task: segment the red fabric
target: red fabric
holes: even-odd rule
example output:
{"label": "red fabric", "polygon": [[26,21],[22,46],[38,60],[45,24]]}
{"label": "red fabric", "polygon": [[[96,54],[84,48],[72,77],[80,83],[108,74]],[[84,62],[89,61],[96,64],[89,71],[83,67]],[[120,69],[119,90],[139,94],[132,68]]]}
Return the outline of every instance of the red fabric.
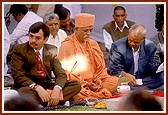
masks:
{"label": "red fabric", "polygon": [[154,91],[154,94],[155,96],[164,97],[164,92],[162,91]]}
{"label": "red fabric", "polygon": [[41,60],[39,51],[36,51],[37,61],[38,65],[37,74],[38,77],[46,77],[46,74],[43,68],[43,65]]}

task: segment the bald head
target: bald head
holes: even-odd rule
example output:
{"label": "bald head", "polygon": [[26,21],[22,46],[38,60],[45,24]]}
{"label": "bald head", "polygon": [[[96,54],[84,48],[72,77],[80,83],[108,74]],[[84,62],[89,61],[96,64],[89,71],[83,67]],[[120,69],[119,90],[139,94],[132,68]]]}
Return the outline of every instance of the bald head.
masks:
{"label": "bald head", "polygon": [[146,31],[145,26],[144,26],[141,24],[134,24],[134,26],[133,24],[129,30],[129,33],[132,34],[134,34],[136,36],[142,36],[140,37],[144,38],[146,34]]}
{"label": "bald head", "polygon": [[133,24],[129,30],[128,41],[128,43],[130,46],[131,47],[135,50],[133,51],[137,51],[138,50],[140,45],[143,41],[145,39],[146,31],[145,27],[143,25],[139,24],[134,24],[134,26]]}

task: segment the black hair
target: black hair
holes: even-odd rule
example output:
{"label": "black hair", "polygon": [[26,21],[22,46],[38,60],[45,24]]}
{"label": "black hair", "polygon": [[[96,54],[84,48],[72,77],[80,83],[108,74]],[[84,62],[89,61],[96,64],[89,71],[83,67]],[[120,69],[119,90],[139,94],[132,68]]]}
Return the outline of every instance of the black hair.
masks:
{"label": "black hair", "polygon": [[156,31],[161,31],[162,30],[162,26],[164,23],[164,4],[158,4],[156,5],[156,9],[155,22],[155,28],[158,30]]}
{"label": "black hair", "polygon": [[144,90],[136,90],[132,92],[131,92],[126,101],[126,102],[128,105],[129,106],[125,106],[126,110],[132,110],[133,108],[139,111],[161,111],[163,110],[161,105],[154,95],[150,94],[148,91]]}
{"label": "black hair", "polygon": [[58,7],[55,7],[54,12],[54,13],[58,14],[59,18],[59,20],[65,20],[67,17],[69,13],[70,16],[70,11],[66,8],[62,6]]}
{"label": "black hair", "polygon": [[116,6],[114,9],[114,13],[115,15],[115,11],[118,10],[124,10],[124,13],[126,13],[126,11],[124,7],[122,6]]}
{"label": "black hair", "polygon": [[48,27],[45,23],[41,22],[37,22],[33,24],[32,24],[30,28],[29,29],[29,34],[30,32],[33,33],[38,33],[41,28],[44,34],[44,38],[49,37],[50,32]]}
{"label": "black hair", "polygon": [[16,96],[11,98],[4,103],[4,110],[7,111],[39,111],[40,109],[38,102],[30,96],[29,95],[25,95],[23,96]]}
{"label": "black hair", "polygon": [[11,5],[9,13],[14,14],[18,15],[16,14],[21,13],[25,15],[28,11],[28,8],[23,4],[15,4]]}

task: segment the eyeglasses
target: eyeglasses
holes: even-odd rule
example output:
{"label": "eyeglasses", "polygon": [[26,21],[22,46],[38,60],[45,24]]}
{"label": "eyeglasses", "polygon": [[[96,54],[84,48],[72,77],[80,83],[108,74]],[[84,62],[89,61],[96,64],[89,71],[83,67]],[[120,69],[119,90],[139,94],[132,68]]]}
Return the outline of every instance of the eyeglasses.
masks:
{"label": "eyeglasses", "polygon": [[51,27],[52,26],[58,26],[60,24],[58,23],[54,23],[50,24],[46,24]]}

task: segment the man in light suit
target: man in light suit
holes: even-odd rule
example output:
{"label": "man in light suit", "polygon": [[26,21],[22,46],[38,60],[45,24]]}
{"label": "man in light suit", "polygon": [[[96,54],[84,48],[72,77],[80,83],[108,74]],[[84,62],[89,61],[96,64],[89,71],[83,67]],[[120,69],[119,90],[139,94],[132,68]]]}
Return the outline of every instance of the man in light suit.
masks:
{"label": "man in light suit", "polygon": [[114,75],[119,76],[122,71],[124,71],[124,76],[128,79],[129,85],[133,87],[137,85],[137,79],[141,79],[143,84],[143,86],[147,87],[149,89],[159,89],[163,90],[163,86],[164,82],[163,75],[162,73],[156,73],[157,70],[160,63],[159,57],[155,54],[157,49],[155,44],[151,41],[145,39],[146,31],[145,27],[143,25],[135,24],[129,29],[129,33],[128,37],[125,37],[113,43],[112,44],[110,52],[110,56],[108,64],[108,72],[110,75]]}
{"label": "man in light suit", "polygon": [[[15,45],[12,57],[12,70],[11,72],[14,79],[14,85],[17,89],[20,95],[29,94],[41,104],[44,106],[48,104],[51,106],[55,106],[56,105],[60,102],[61,103],[71,99],[75,95],[79,92],[81,88],[80,83],[75,80],[71,80],[67,81],[67,77],[64,71],[61,66],[61,64],[58,59],[57,56],[57,49],[54,45],[44,44],[47,42],[49,35],[49,28],[42,22],[37,22],[32,25],[29,29],[29,42],[27,42],[19,45]],[[46,75],[42,77],[38,76],[37,72],[37,68],[38,66],[35,51],[39,51],[43,65],[44,71]],[[51,77],[51,73],[52,72],[56,75],[54,81]]]}

